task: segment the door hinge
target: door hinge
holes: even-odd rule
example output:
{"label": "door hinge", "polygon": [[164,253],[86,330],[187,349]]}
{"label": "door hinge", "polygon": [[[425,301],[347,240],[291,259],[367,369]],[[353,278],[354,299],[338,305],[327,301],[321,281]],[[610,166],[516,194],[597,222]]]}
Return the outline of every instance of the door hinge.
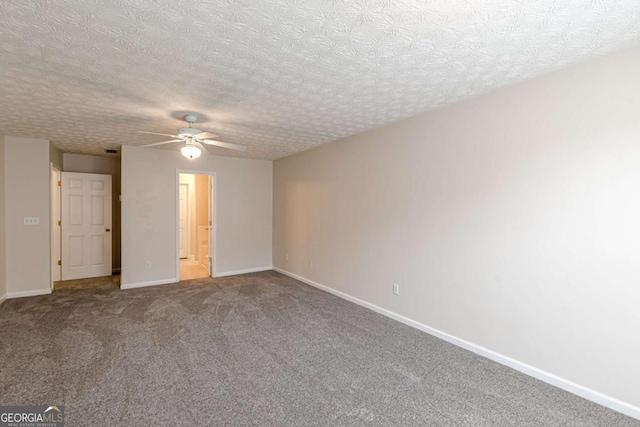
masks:
{"label": "door hinge", "polygon": [[210,219],[208,222],[209,227],[210,226],[212,225],[212,221]]}
{"label": "door hinge", "polygon": [[58,221],[58,226],[61,226],[61,220]]}
{"label": "door hinge", "polygon": [[61,265],[61,260],[58,260],[58,265],[61,266],[62,264]]}
{"label": "door hinge", "polygon": [[61,181],[58,181],[58,186],[61,187],[62,183]]}

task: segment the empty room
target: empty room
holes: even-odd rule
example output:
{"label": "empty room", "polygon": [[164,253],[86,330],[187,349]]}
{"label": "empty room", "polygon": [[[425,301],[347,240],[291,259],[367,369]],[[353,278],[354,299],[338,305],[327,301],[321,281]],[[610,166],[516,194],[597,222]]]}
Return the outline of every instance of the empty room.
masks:
{"label": "empty room", "polygon": [[640,3],[636,0],[406,0],[212,1],[126,0],[2,0],[0,10],[0,426],[640,426]]}

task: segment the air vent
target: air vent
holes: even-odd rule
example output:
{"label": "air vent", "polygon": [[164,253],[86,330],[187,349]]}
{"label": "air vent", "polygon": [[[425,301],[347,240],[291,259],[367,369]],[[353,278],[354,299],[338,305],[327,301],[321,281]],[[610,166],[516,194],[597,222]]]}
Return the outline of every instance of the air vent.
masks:
{"label": "air vent", "polygon": [[117,150],[113,149],[105,149],[105,152],[108,154],[117,154],[118,152]]}

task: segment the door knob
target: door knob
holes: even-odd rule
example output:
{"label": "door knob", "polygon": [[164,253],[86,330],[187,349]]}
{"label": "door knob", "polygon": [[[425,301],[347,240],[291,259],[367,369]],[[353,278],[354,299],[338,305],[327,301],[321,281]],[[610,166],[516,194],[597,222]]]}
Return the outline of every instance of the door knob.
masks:
{"label": "door knob", "polygon": [[108,227],[106,230],[106,232],[110,232],[111,231]]}

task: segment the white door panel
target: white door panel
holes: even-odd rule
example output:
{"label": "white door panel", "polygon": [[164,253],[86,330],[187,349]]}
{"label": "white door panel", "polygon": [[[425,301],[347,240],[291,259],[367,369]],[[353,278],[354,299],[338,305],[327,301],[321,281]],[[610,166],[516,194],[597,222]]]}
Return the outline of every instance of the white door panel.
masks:
{"label": "white door panel", "polygon": [[56,282],[61,280],[61,269],[58,262],[61,260],[61,232],[59,224],[61,220],[60,197],[61,197],[60,190],[58,183],[62,178],[59,170],[52,168],[51,181],[51,256],[52,278],[52,282]]}
{"label": "white door panel", "polygon": [[62,172],[62,280],[107,276],[112,274],[112,179],[111,175],[77,173],[73,172]]}

